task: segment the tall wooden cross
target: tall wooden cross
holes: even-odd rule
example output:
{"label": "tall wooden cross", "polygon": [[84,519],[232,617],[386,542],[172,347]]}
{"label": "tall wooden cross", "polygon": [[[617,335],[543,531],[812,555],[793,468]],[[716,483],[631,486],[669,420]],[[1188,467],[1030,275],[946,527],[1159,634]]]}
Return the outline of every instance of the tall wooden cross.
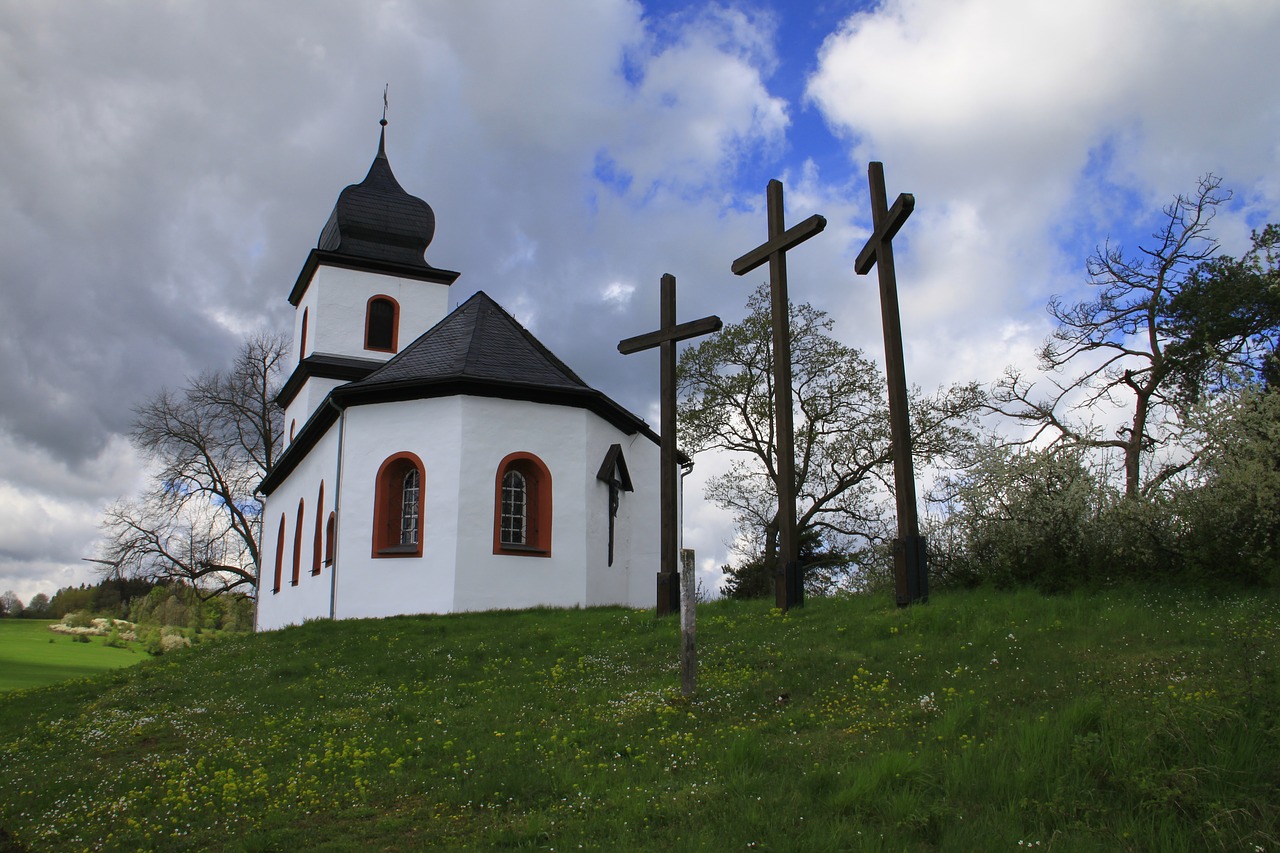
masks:
{"label": "tall wooden cross", "polygon": [[855,273],[865,276],[873,266],[877,266],[882,314],[898,526],[898,536],[894,543],[895,586],[897,605],[902,606],[928,600],[926,543],[919,530],[901,327],[893,253],[891,241],[914,209],[914,195],[899,194],[892,207],[888,208],[882,162],[869,162],[868,175],[873,221],[873,233],[855,260]]}
{"label": "tall wooden cross", "polygon": [[660,568],[657,578],[657,615],[665,615],[679,608],[678,561],[679,557],[678,480],[678,455],[676,443],[676,345],[678,341],[717,332],[722,326],[720,318],[715,315],[676,325],[676,278],[669,274],[661,276],[660,311],[660,328],[655,331],[620,341],[617,348],[621,354],[630,354],[660,346],[660,511],[661,515]]}
{"label": "tall wooden cross", "polygon": [[803,577],[799,559],[799,547],[795,504],[796,494],[789,302],[785,252],[825,230],[826,218],[816,214],[790,229],[784,229],[783,187],[780,181],[771,180],[767,187],[768,241],[734,261],[731,267],[733,274],[741,276],[768,261],[770,272],[774,390],[774,410],[777,460],[779,565],[774,566],[776,606],[785,611],[790,605],[803,605]]}

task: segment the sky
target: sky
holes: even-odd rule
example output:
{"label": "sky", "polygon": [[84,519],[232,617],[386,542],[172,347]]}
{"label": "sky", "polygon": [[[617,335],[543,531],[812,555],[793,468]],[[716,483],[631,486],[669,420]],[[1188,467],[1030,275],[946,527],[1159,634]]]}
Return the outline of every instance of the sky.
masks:
{"label": "sky", "polygon": [[[871,230],[866,163],[883,161],[890,198],[910,191],[917,208],[894,242],[908,379],[927,392],[955,381],[993,382],[1008,364],[1034,369],[1034,351],[1051,329],[1044,307],[1050,295],[1084,296],[1086,258],[1106,239],[1132,250],[1158,225],[1160,209],[1211,172],[1235,193],[1212,228],[1225,253],[1244,251],[1251,229],[1280,219],[1280,90],[1274,85],[1280,6],[1272,0],[833,0],[694,3],[671,0],[450,0],[101,2],[0,0],[0,507],[0,587],[24,598],[92,580],[103,506],[142,487],[146,464],[126,439],[135,406],[192,375],[228,366],[246,332],[292,329],[287,294],[343,187],[362,179],[376,151],[384,85],[389,87],[387,151],[399,183],[434,207],[438,226],[426,260],[459,272],[453,303],[484,289],[590,384],[657,424],[657,354],[618,356],[616,341],[656,328],[659,276],[678,277],[680,321],[713,314],[735,323],[765,270],[735,278],[729,264],[766,239],[765,186],[773,177],[785,183],[787,225],[821,212],[828,229],[788,255],[791,297],[829,312],[837,338],[883,361],[874,277],[856,277],[852,263]],[[701,484],[726,462],[700,454],[686,486],[685,546],[696,549],[701,578],[713,587],[733,533],[730,516],[701,499]]]}

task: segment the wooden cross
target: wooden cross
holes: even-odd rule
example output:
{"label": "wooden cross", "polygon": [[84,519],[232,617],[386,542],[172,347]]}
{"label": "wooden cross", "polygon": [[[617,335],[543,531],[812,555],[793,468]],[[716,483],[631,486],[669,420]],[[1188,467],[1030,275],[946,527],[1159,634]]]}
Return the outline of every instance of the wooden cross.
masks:
{"label": "wooden cross", "polygon": [[865,276],[873,266],[877,266],[881,301],[898,526],[898,537],[894,543],[896,601],[899,606],[927,601],[927,550],[925,541],[919,532],[902,338],[895,269],[891,241],[914,209],[914,195],[901,193],[888,210],[882,162],[869,162],[868,175],[873,221],[873,233],[855,261],[855,273]]}
{"label": "wooden cross", "polygon": [[620,506],[621,493],[634,491],[620,443],[614,443],[608,450],[597,474],[597,479],[605,483],[608,489],[608,565],[612,567],[614,560],[616,519]]}
{"label": "wooden cross", "polygon": [[778,180],[771,180],[767,187],[768,241],[734,261],[730,268],[735,275],[743,275],[768,261],[770,270],[774,387],[774,411],[777,448],[779,566],[774,566],[776,606],[784,611],[792,604],[803,605],[803,581],[801,572],[795,502],[795,464],[789,307],[785,252],[825,230],[826,218],[816,214],[790,229],[784,229],[783,185]]}
{"label": "wooden cross", "polygon": [[678,454],[676,446],[676,342],[712,333],[723,327],[720,317],[712,316],[676,325],[676,278],[669,274],[661,276],[660,309],[660,328],[656,331],[619,341],[619,353],[630,354],[660,346],[660,499],[661,527],[660,571],[657,577],[657,614],[662,617],[679,607],[678,563],[679,523],[677,511],[678,491]]}

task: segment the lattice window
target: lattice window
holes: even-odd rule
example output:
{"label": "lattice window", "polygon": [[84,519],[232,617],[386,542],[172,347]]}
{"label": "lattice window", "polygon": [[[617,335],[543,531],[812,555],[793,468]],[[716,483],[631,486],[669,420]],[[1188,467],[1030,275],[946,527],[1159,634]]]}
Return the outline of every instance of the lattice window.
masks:
{"label": "lattice window", "polygon": [[511,470],[504,475],[502,485],[501,540],[502,545],[525,545],[527,540],[527,484],[524,475],[519,471]]}
{"label": "lattice window", "polygon": [[402,491],[400,536],[399,540],[401,545],[416,545],[419,540],[419,511],[420,481],[418,469],[414,468],[406,472],[403,479]]}

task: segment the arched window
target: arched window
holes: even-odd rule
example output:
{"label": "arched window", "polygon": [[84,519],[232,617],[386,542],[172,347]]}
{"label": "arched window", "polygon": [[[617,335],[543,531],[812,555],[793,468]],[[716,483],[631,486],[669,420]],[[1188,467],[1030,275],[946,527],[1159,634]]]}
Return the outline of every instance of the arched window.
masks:
{"label": "arched window", "polygon": [[309,309],[304,308],[301,324],[300,345],[299,344],[298,357],[299,361],[306,357],[306,352],[308,331]]}
{"label": "arched window", "polygon": [[296,587],[299,583],[303,534],[305,515],[304,499],[299,499],[297,519],[295,525],[295,534],[293,546],[291,584]]}
{"label": "arched window", "polygon": [[311,574],[315,575],[319,574],[321,570],[322,550],[322,541],[324,522],[323,508],[324,498],[324,484],[321,480],[318,493],[313,536],[313,554]]}
{"label": "arched window", "polygon": [[377,475],[374,506],[373,557],[413,557],[422,555],[422,531],[424,492],[424,470],[420,459],[412,453],[404,452],[390,457],[382,464]]}
{"label": "arched window", "polygon": [[283,512],[280,517],[274,565],[274,575],[272,593],[277,593],[281,590],[283,562],[283,555],[285,544],[286,520]]}
{"label": "arched window", "polygon": [[398,325],[398,303],[389,297],[380,295],[369,298],[367,305],[366,316],[365,349],[393,353],[397,351]]}
{"label": "arched window", "polygon": [[332,510],[329,514],[325,530],[325,544],[324,565],[328,566],[332,566],[334,559],[334,552],[336,533],[336,513]]}
{"label": "arched window", "polygon": [[494,553],[528,556],[550,556],[552,525],[552,486],[550,473],[540,459],[532,454],[520,452],[511,454],[504,458],[498,468],[495,482]]}

